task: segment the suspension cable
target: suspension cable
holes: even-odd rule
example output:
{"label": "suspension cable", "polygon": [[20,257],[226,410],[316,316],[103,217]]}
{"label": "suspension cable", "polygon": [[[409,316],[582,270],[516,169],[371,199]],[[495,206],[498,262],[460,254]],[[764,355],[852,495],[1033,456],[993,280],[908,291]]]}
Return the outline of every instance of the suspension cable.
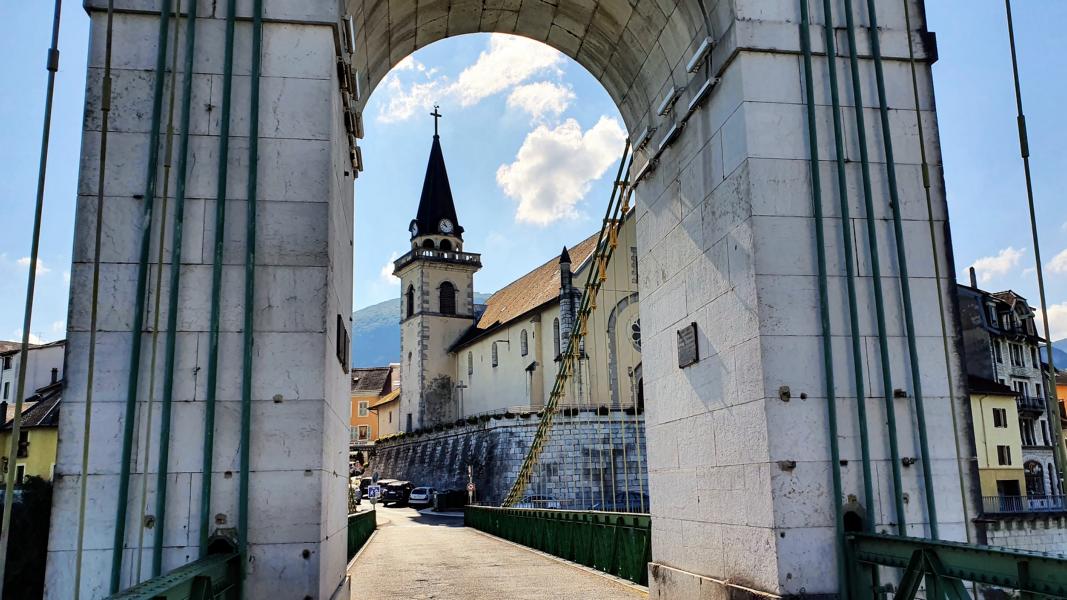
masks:
{"label": "suspension cable", "polygon": [[[814,93],[812,57],[808,0],[800,0],[801,16],[800,34],[805,76],[806,113],[808,129],[809,159],[817,260],[819,279],[819,298],[823,367],[829,431],[829,440],[835,528],[835,554],[837,566],[836,573],[840,597],[844,596],[847,585],[843,543],[844,530],[842,504],[843,498],[841,477],[834,367],[828,299],[826,248],[822,206],[822,192],[819,159],[819,148]],[[826,27],[831,28],[828,17]]]}
{"label": "suspension cable", "polygon": [[[144,425],[143,444],[139,443],[142,455],[137,548],[131,585],[141,582],[144,539],[146,525],[148,489],[148,466],[152,447],[153,409],[155,403],[158,348],[158,339],[160,331],[160,311],[166,231],[168,221],[169,187],[173,155],[174,113],[177,84],[177,65],[179,44],[172,45],[169,75],[170,82],[163,168],[163,176],[159,225],[157,239],[157,252],[153,294],[151,349],[149,365],[148,396],[144,407],[140,412]],[[181,21],[176,15],[174,35],[176,39],[180,36]],[[181,14],[182,0],[176,0],[175,15]]]}
{"label": "suspension cable", "polygon": [[[851,229],[851,221],[847,188],[845,151],[843,139],[843,125],[841,121],[841,108],[837,82],[835,42],[832,24],[831,0],[823,0],[824,12],[826,16],[825,39],[831,95],[837,169],[837,180],[840,197],[842,239],[845,261],[855,386],[858,404],[865,403],[864,364],[862,357],[855,284],[854,245]],[[906,530],[906,517],[904,511],[895,410],[890,391],[886,394],[890,399],[885,403],[895,505],[897,514],[897,529],[901,532]]]}
{"label": "suspension cable", "polygon": [[141,222],[142,230],[133,320],[131,322],[132,334],[126,402],[123,423],[123,436],[119,483],[117,494],[115,527],[109,589],[112,594],[118,592],[124,552],[134,421],[140,376],[140,360],[142,341],[151,228],[157,182],[159,135],[161,118],[164,74],[172,0],[161,0],[151,126],[149,144],[143,211]]}
{"label": "suspension cable", "polygon": [[104,68],[101,85],[101,132],[99,153],[96,212],[93,258],[93,269],[90,302],[89,342],[87,362],[86,391],[84,409],[82,449],[79,488],[79,498],[73,598],[79,600],[83,557],[88,470],[91,430],[92,405],[94,388],[96,342],[98,315],[100,260],[102,241],[102,226],[104,218],[104,199],[107,149],[111,96],[111,76],[114,0],[108,0],[106,22]]}
{"label": "suspension cable", "polygon": [[[921,173],[927,211],[927,222],[937,290],[938,311],[946,376],[954,432],[959,432],[956,411],[956,400],[951,365],[949,346],[949,338],[944,298],[946,293],[942,285],[942,275],[934,225],[933,206],[930,176],[918,89],[916,60],[912,35],[909,0],[903,0],[905,21],[908,41],[909,62],[921,164]],[[877,23],[874,5],[874,0],[868,0],[868,11],[871,16],[871,24],[872,32],[877,31]],[[880,57],[880,50],[877,36],[872,33],[872,44],[874,55]],[[965,496],[964,474],[959,468],[958,475],[961,495]],[[970,519],[966,499],[962,498],[964,522],[969,523]],[[955,434],[954,439],[957,458],[961,456],[960,438]],[[971,543],[971,529],[966,527],[967,542]]]}
{"label": "suspension cable", "polygon": [[61,11],[61,0],[55,0],[50,47],[47,52],[46,70],[48,71],[40,153],[33,229],[32,233],[19,360],[16,390],[15,408],[8,454],[9,462],[5,480],[5,494],[0,532],[0,600],[2,600],[10,538],[10,525],[14,502],[15,469],[14,460],[17,453],[25,389],[30,335],[38,259],[50,136],[51,120],[56,74],[59,62],[58,42]]}
{"label": "suspension cable", "polygon": [[1010,44],[1019,136],[1020,152],[1023,163],[1032,239],[1035,253],[1035,262],[1040,304],[1041,308],[1046,352],[1049,368],[1050,380],[1045,381],[1044,393],[1048,418],[1056,441],[1054,457],[1062,495],[1062,473],[1067,460],[1064,455],[1063,437],[1059,416],[1059,410],[1055,380],[1056,375],[1050,330],[1038,231],[1030,165],[1030,156],[1026,123],[1023,108],[1020,80],[1010,0],[1005,0],[1006,18]]}
{"label": "suspension cable", "polygon": [[[905,244],[896,174],[896,168],[885,88],[884,74],[877,25],[877,17],[872,4],[867,3],[872,30],[870,34],[877,86],[890,201],[893,218],[893,228],[900,282],[910,373],[914,390],[914,399],[926,504],[930,535],[934,539],[939,539],[939,531],[932,469],[926,423],[926,417],[915,333],[911,287]],[[933,257],[934,264],[938,262],[936,253]],[[907,32],[910,44],[910,28]],[[919,120],[919,130],[923,126]]]}
{"label": "suspension cable", "polygon": [[224,48],[224,68],[216,197],[214,253],[212,279],[211,309],[205,406],[205,428],[203,446],[200,518],[200,558],[207,556],[211,508],[214,437],[218,368],[219,329],[222,282],[222,267],[226,213],[230,125],[236,0],[228,0]]}
{"label": "suspension cable", "polygon": [[176,346],[178,299],[180,284],[184,223],[184,206],[186,198],[191,110],[191,96],[195,50],[198,2],[191,1],[187,10],[185,37],[186,51],[184,64],[185,78],[183,82],[177,179],[172,240],[168,297],[167,329],[162,392],[159,443],[157,462],[155,505],[155,533],[153,539],[152,566],[152,577],[160,576],[162,569],[162,550],[165,532],[166,519],[169,458]]}
{"label": "suspension cable", "polygon": [[252,373],[254,338],[254,302],[256,223],[258,184],[258,157],[262,36],[263,16],[263,0],[253,0],[253,15],[250,82],[249,147],[247,186],[246,254],[243,327],[243,361],[241,391],[240,458],[239,502],[239,552],[241,560],[241,597],[247,597],[247,588],[243,584],[247,576],[249,536],[249,489],[250,469]]}

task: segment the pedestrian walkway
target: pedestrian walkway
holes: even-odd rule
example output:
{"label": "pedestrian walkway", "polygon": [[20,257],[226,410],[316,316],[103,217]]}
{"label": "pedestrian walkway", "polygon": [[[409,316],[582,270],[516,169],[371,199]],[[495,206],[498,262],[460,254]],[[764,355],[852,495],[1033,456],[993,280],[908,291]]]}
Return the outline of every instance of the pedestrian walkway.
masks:
{"label": "pedestrian walkway", "polygon": [[349,572],[352,577],[352,600],[434,599],[439,600],[619,600],[648,598],[639,589],[561,562],[463,526],[461,519],[420,514],[411,508],[378,508],[378,531],[354,562]]}

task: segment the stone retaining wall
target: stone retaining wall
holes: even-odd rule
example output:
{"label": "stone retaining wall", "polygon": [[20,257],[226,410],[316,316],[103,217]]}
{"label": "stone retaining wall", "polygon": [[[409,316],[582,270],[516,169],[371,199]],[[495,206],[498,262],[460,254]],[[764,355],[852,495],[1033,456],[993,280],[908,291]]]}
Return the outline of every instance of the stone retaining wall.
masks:
{"label": "stone retaining wall", "polygon": [[1031,515],[1025,517],[994,519],[986,525],[987,543],[993,546],[1001,546],[1018,549],[1058,554],[1067,556],[1067,515]]}
{"label": "stone retaining wall", "polygon": [[[537,413],[524,415],[500,416],[439,431],[407,435],[378,441],[371,469],[383,478],[401,479],[443,490],[464,488],[467,483],[467,466],[473,467],[473,479],[477,487],[477,502],[498,506],[509,490],[533,441],[539,422]],[[564,508],[590,508],[625,492],[648,493],[643,417],[614,412],[609,415],[582,414],[575,416],[558,415],[527,494],[548,496],[560,500]]]}

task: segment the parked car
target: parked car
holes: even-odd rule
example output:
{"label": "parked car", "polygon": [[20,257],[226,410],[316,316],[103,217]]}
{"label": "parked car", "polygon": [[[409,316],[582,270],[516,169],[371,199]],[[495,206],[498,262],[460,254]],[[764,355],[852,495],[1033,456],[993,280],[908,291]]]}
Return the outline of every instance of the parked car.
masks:
{"label": "parked car", "polygon": [[359,479],[359,485],[358,485],[361,497],[366,497],[368,488],[372,483],[372,478],[368,476],[364,476]]}
{"label": "parked car", "polygon": [[429,505],[433,502],[433,500],[436,490],[431,487],[417,487],[412,489],[408,497],[408,505],[418,505],[420,506]]}
{"label": "parked car", "polygon": [[560,509],[562,506],[559,500],[549,496],[539,495],[528,495],[523,498],[522,501],[514,505],[515,508],[555,509]]}
{"label": "parked car", "polygon": [[409,496],[414,486],[411,482],[405,481],[394,481],[383,487],[382,496],[382,506],[407,504]]}
{"label": "parked car", "polygon": [[650,501],[648,495],[635,491],[630,491],[626,492],[617,492],[613,498],[606,498],[593,504],[592,510],[615,512],[646,513],[650,512]]}

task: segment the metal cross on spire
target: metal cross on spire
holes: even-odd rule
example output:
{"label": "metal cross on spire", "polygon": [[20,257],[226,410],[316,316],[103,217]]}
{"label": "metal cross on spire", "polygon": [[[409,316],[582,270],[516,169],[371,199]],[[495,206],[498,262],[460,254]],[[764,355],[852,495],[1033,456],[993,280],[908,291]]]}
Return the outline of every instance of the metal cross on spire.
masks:
{"label": "metal cross on spire", "polygon": [[435,137],[439,135],[438,126],[439,120],[443,115],[439,111],[439,105],[434,104],[434,112],[429,114],[434,117],[435,133]]}

